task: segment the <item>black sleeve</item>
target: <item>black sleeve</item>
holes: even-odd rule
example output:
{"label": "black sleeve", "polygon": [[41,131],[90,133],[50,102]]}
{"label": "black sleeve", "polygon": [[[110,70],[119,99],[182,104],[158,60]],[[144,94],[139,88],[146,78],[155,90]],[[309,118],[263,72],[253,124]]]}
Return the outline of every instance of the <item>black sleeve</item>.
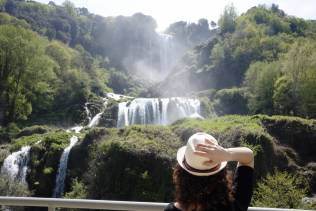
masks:
{"label": "black sleeve", "polygon": [[174,203],[169,203],[165,209],[163,210],[166,211],[182,211],[178,209],[174,206]]}
{"label": "black sleeve", "polygon": [[247,210],[250,203],[253,191],[254,171],[254,169],[248,166],[238,166],[236,170],[234,178],[233,186],[234,196],[235,200],[234,201],[235,210],[245,211]]}

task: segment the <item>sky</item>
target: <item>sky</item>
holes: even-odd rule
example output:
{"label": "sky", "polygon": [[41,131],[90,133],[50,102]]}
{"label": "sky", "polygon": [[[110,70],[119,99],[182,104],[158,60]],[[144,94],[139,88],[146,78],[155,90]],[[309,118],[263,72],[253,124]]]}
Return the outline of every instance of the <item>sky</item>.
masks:
{"label": "sky", "polygon": [[[236,7],[238,14],[242,14],[252,7],[261,4],[271,5],[273,3],[279,5],[279,8],[283,10],[288,14],[306,19],[316,19],[316,0],[215,0],[138,0],[70,0],[78,7],[85,7],[92,13],[104,16],[116,16],[121,15],[126,16],[130,16],[138,12],[152,16],[156,21],[158,25],[157,31],[162,31],[168,27],[172,23],[179,21],[196,22],[201,18],[205,18],[217,22],[225,6],[231,3]],[[35,0],[44,3],[48,3],[49,1],[53,1],[57,4],[61,4],[65,0]]]}

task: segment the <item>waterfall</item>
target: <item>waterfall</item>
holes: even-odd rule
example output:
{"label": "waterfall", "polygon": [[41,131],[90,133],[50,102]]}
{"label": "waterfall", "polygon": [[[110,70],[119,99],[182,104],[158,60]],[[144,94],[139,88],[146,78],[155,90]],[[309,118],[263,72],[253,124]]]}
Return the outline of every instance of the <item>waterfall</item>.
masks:
{"label": "waterfall", "polygon": [[27,184],[26,179],[27,169],[27,165],[29,161],[30,155],[30,151],[31,147],[29,146],[23,146],[20,151],[15,152],[9,155],[4,161],[3,165],[1,169],[1,175],[6,175],[10,178],[24,184]]}
{"label": "waterfall", "polygon": [[137,98],[128,103],[126,102],[119,103],[118,110],[118,116],[117,127],[119,128],[133,124],[159,124],[164,125],[169,124],[181,118],[190,117],[199,118],[203,118],[200,114],[200,100],[194,99],[175,97],[177,98]]}
{"label": "waterfall", "polygon": [[103,113],[104,112],[99,112],[101,113],[96,114],[89,123],[88,126],[89,128],[90,126],[90,128],[95,126],[98,125],[100,119]]}
{"label": "waterfall", "polygon": [[84,104],[86,105],[84,106],[87,117],[90,123],[91,119],[91,113],[88,107],[89,103],[88,102]]}
{"label": "waterfall", "polygon": [[[85,103],[85,109],[87,114],[90,114],[86,116],[88,116],[89,122],[87,126],[89,128],[97,126],[99,123],[99,121],[103,113],[103,111],[102,111],[98,113],[93,117],[91,119],[91,113],[88,108],[87,105],[90,103]],[[124,99],[131,99],[132,97],[122,95],[113,93],[107,93],[105,98],[103,98],[103,107],[106,108],[109,99],[112,99],[116,101]]]}
{"label": "waterfall", "polygon": [[173,39],[172,35],[162,33],[158,33],[159,39],[159,43],[160,49],[159,53],[160,61],[160,72],[164,74],[170,73],[169,72],[170,70],[177,60],[176,57],[177,51],[175,51],[175,48]]}
{"label": "waterfall", "polygon": [[56,177],[55,188],[53,193],[53,197],[56,198],[58,198],[62,196],[64,191],[65,182],[67,167],[68,161],[68,157],[71,149],[78,141],[78,137],[76,136],[72,136],[70,139],[70,143],[68,147],[65,148],[60,159],[58,170]]}

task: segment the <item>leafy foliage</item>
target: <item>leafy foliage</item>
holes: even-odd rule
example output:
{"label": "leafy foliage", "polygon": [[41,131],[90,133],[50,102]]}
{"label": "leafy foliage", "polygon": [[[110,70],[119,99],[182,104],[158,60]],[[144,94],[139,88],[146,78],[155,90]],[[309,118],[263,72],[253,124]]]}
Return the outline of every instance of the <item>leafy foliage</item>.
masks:
{"label": "leafy foliage", "polygon": [[[259,113],[297,115],[311,118],[315,117],[315,96],[313,91],[315,83],[315,58],[315,27],[314,22],[290,16],[273,4],[271,7],[261,5],[250,9],[238,17],[233,5],[227,5],[219,21],[219,29],[215,38],[203,45],[196,47],[185,55],[171,77],[160,85],[161,89],[171,86],[171,90],[178,90],[180,94],[186,94],[190,91],[200,91],[214,89],[224,89],[236,87],[245,87],[248,92],[245,96],[248,106],[249,113],[255,114]],[[201,85],[188,90],[181,84],[174,83],[174,81],[184,81],[187,77]],[[218,110],[218,114],[232,114],[228,111]],[[219,91],[218,95],[223,95],[226,91]],[[218,99],[216,103],[220,109],[221,104]],[[234,104],[232,106],[239,107]]]}
{"label": "leafy foliage", "polygon": [[[73,112],[77,112],[72,107],[77,104],[83,105],[92,94],[101,94],[104,90],[108,89],[106,85],[107,79],[105,75],[106,70],[101,71],[96,60],[84,52],[79,52],[69,48],[62,44],[56,41],[50,42],[30,30],[10,25],[0,25],[0,45],[2,46],[0,52],[1,57],[0,64],[0,72],[2,76],[0,80],[0,97],[1,101],[0,110],[4,116],[3,120],[5,124],[14,121],[25,120],[29,118],[31,114],[33,118],[42,116],[55,111],[55,117],[59,110],[66,111],[72,108]],[[77,111],[83,109],[77,106]]]}
{"label": "leafy foliage", "polygon": [[26,185],[24,184],[19,183],[10,179],[5,176],[1,175],[0,180],[0,195],[3,196],[30,196],[31,194],[28,189]]}
{"label": "leafy foliage", "polygon": [[[172,191],[171,176],[173,161],[177,149],[181,144],[176,136],[169,128],[160,126],[132,126],[124,129],[94,129],[89,132],[83,141],[69,158],[70,165],[69,167],[73,173],[72,178],[78,177],[83,179],[82,182],[87,185],[88,197],[99,199],[134,200],[153,201],[165,201],[171,198]],[[80,165],[77,164],[80,159]]]}
{"label": "leafy foliage", "polygon": [[269,175],[259,183],[254,193],[252,204],[253,206],[262,207],[285,208],[289,208],[293,209],[298,208],[303,208],[302,199],[306,193],[306,184],[304,184],[303,178],[297,175],[293,175],[286,172],[280,172],[276,171],[273,175]]}
{"label": "leafy foliage", "polygon": [[223,13],[220,18],[218,22],[219,27],[222,34],[229,32],[231,33],[235,30],[235,26],[236,22],[237,14],[236,10],[232,4],[226,6]]}
{"label": "leafy foliage", "polygon": [[231,114],[246,114],[248,113],[248,109],[247,104],[248,98],[247,94],[246,89],[237,88],[234,88],[230,89],[222,89],[217,92],[214,97],[214,107],[216,114],[220,115]]}
{"label": "leafy foliage", "polygon": [[280,75],[280,66],[277,62],[269,63],[269,64],[258,62],[251,65],[247,71],[245,81],[246,86],[248,87],[251,94],[249,101],[249,106],[250,110],[254,113],[262,113],[273,114],[274,110],[273,109],[273,96],[274,84],[277,79],[278,75]]}
{"label": "leafy foliage", "polygon": [[66,193],[65,196],[65,198],[76,199],[82,199],[86,198],[88,193],[87,194],[87,189],[83,183],[76,178],[74,179],[73,180],[71,186],[71,191]]}

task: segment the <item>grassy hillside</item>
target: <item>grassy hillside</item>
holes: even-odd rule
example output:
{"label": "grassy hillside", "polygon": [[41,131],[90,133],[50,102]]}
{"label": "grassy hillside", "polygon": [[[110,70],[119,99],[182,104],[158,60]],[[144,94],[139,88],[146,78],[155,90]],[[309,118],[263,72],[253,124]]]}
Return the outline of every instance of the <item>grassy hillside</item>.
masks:
{"label": "grassy hillside", "polygon": [[[314,184],[316,180],[313,164],[316,159],[315,139],[316,135],[316,121],[294,117],[257,115],[253,116],[243,116],[233,115],[204,120],[190,119],[180,120],[169,126],[132,126],[122,129],[95,128],[83,131],[80,135],[80,141],[72,150],[70,155],[67,182],[67,190],[71,190],[71,182],[76,178],[86,186],[88,191],[88,196],[94,198],[130,200],[169,201],[172,195],[172,189],[170,188],[172,167],[175,163],[176,150],[185,143],[189,136],[198,131],[203,131],[214,135],[223,146],[248,146],[255,152],[256,174],[258,180],[277,169],[295,173],[308,174],[308,183]],[[25,145],[32,145],[30,169],[28,179],[31,188],[37,196],[50,192],[53,185],[59,158],[62,150],[67,144],[71,134],[60,131],[51,130],[42,134],[20,133],[6,149],[14,151]],[[311,184],[310,191],[316,191]],[[53,184],[48,186],[42,184]],[[39,140],[43,141],[35,144]]]}

